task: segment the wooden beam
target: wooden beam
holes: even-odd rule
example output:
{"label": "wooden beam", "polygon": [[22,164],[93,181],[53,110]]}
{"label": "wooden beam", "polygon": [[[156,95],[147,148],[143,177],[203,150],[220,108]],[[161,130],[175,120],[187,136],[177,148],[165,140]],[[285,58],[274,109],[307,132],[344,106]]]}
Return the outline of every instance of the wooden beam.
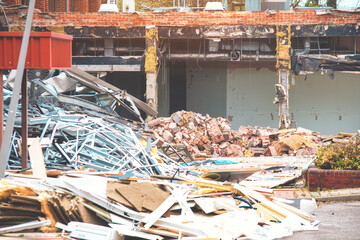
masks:
{"label": "wooden beam", "polygon": [[44,160],[43,154],[39,138],[36,138],[30,146],[29,148],[31,165],[33,172],[33,176],[36,178],[45,179],[47,176]]}

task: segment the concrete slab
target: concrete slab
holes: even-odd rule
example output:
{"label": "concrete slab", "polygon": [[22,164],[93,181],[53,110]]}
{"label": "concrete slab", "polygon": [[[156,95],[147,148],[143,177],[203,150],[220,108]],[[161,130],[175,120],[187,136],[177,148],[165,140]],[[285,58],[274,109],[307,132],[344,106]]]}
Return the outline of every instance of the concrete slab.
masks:
{"label": "concrete slab", "polygon": [[315,198],[317,202],[322,202],[341,201],[356,201],[360,200],[360,188],[349,188],[347,189],[336,189],[330,190],[332,189],[325,190],[323,191],[311,192],[311,196]]}

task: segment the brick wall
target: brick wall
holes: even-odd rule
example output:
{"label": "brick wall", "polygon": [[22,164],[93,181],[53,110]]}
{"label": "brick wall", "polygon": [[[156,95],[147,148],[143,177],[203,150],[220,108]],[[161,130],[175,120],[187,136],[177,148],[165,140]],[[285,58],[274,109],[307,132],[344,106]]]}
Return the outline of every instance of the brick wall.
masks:
{"label": "brick wall", "polygon": [[310,191],[316,190],[318,188],[332,188],[336,189],[343,188],[347,188],[360,187],[360,170],[326,170],[315,168],[309,168],[307,176],[308,186]]}
{"label": "brick wall", "polygon": [[89,1],[87,0],[76,0],[75,3],[75,12],[88,12],[89,10]]}
{"label": "brick wall", "polygon": [[48,4],[48,0],[36,0],[35,4],[35,8],[39,9],[42,12],[49,12]]}
{"label": "brick wall", "polygon": [[[61,12],[66,12],[67,10],[68,8],[69,10],[69,2],[71,1],[61,0],[56,0],[55,3],[55,7],[56,11]],[[67,3],[68,5],[68,6],[66,5]]]}
{"label": "brick wall", "polygon": [[99,9],[101,4],[101,0],[89,0],[89,12],[97,12]]}
{"label": "brick wall", "polygon": [[[357,14],[342,14],[338,16],[334,15],[317,15],[315,11],[278,11],[274,14],[269,15],[265,12],[226,12],[220,13],[196,12],[150,13],[146,12],[137,14],[121,13],[99,13],[95,12],[91,13],[52,13],[56,19],[40,18],[42,17],[35,13],[33,24],[36,26],[47,26],[51,25],[64,26],[125,26],[123,27],[152,25],[161,26],[208,26],[231,25],[285,25],[289,24],[296,25],[319,24],[356,24],[359,17]],[[23,24],[25,20],[20,18],[15,14],[9,15],[10,24],[16,25]],[[86,8],[86,5],[81,5],[83,9]],[[84,0],[77,0],[76,2],[81,2]]]}
{"label": "brick wall", "polygon": [[[143,5],[154,8],[165,7],[173,7],[173,0],[135,0],[136,11],[143,11],[144,9]],[[107,0],[87,0],[88,8],[84,7],[80,7],[80,12],[96,12],[99,8],[101,3],[107,3]],[[37,0],[36,4],[38,9],[39,9],[43,12],[49,11],[48,0]],[[64,6],[63,8],[64,3],[58,4],[57,1],[61,2],[66,0],[56,0],[56,12],[65,12]],[[22,0],[2,0],[10,6],[13,5],[20,5]],[[197,1],[187,1],[186,4],[189,7],[197,7]],[[76,2],[85,2],[82,0],[69,0],[69,6],[77,6]],[[213,0],[199,0],[199,7],[205,7],[206,3]],[[232,9],[232,0],[228,0],[228,10]],[[238,0],[235,2],[244,2],[244,0]],[[177,5],[179,1],[175,1],[175,5]],[[72,11],[75,11],[77,8],[74,7]],[[72,7],[67,8],[70,10]],[[118,2],[121,3],[121,1]],[[183,3],[183,1],[180,2]]]}
{"label": "brick wall", "polygon": [[16,5],[20,5],[21,4],[21,0],[4,0],[1,2],[3,2],[8,6]]}
{"label": "brick wall", "polygon": [[[136,11],[143,11],[146,9],[142,6],[145,5],[148,7],[156,8],[163,7],[173,7],[173,0],[135,0],[135,5]],[[197,7],[197,1],[186,1],[186,6],[191,7]],[[211,2],[215,0],[199,0],[199,7],[205,7],[207,2]],[[231,11],[232,9],[232,4],[233,0],[228,0],[228,10]],[[235,0],[233,1],[238,3],[240,2],[245,3],[245,0]],[[177,0],[175,2],[175,6],[177,6],[178,2]],[[183,6],[183,1],[180,1],[181,6]],[[240,10],[240,8],[235,8],[235,10]]]}
{"label": "brick wall", "polygon": [[[49,7],[48,0],[36,0],[35,4],[35,8],[38,9],[42,12],[47,12],[49,11]],[[4,4],[5,2],[7,6],[17,5],[21,5],[22,1],[20,0],[3,0]],[[28,5],[29,1],[27,1],[29,0],[25,1],[25,4]]]}

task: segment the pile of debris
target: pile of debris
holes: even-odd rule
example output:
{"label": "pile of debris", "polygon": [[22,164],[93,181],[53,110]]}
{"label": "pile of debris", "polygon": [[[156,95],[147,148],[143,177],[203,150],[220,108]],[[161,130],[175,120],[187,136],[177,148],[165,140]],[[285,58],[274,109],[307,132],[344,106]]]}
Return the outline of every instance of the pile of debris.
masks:
{"label": "pile of debris", "polygon": [[153,130],[154,138],[158,139],[158,143],[161,147],[164,143],[173,145],[182,144],[186,146],[190,153],[196,156],[219,156],[226,157],[261,156],[279,156],[286,154],[291,156],[296,155],[310,155],[315,153],[318,142],[320,144],[320,134],[301,128],[281,131],[270,128],[248,127],[242,126],[236,131],[232,130],[229,121],[221,117],[216,118],[212,118],[208,115],[204,116],[198,113],[179,111],[174,113],[168,118],[161,117],[153,120],[148,123],[148,127]]}
{"label": "pile of debris", "polygon": [[[156,150],[155,144],[144,130],[140,112],[136,105],[141,106],[143,110],[149,110],[143,104],[123,91],[117,89],[111,85],[77,69],[73,68],[48,79],[33,79],[31,83],[29,103],[28,119],[29,136],[28,141],[31,167],[43,165],[41,173],[37,173],[39,177],[46,177],[45,169],[64,171],[83,169],[93,169],[97,171],[110,171],[140,177],[147,177],[154,174],[172,174],[183,171],[180,165]],[[10,156],[8,160],[9,170],[20,170],[22,161],[21,128],[21,112],[18,108],[14,134],[12,138]],[[9,109],[10,100],[12,93],[11,78],[5,84],[5,120]],[[137,118],[138,122],[127,120],[118,114],[119,105],[122,111],[126,110]],[[138,105],[134,103],[133,99],[137,101]]]}
{"label": "pile of debris", "polygon": [[[0,234],[16,231],[41,227],[41,231],[48,232],[55,231],[60,228],[70,233],[63,237],[82,239],[99,239],[114,240],[126,236],[145,239],[174,239],[203,238],[232,239],[242,237],[249,239],[272,239],[292,235],[293,231],[308,230],[317,230],[317,223],[313,216],[294,207],[275,197],[272,191],[264,189],[256,191],[237,184],[225,184],[192,177],[179,177],[172,179],[162,176],[153,176],[147,179],[129,178],[119,180],[113,177],[90,176],[79,172],[53,179],[48,178],[47,181],[19,178],[15,180],[2,180],[0,187],[0,206],[2,223],[0,229]],[[18,217],[16,222],[3,223],[7,219],[12,219],[15,213]],[[19,225],[7,226],[17,223],[24,223]]]}
{"label": "pile of debris", "polygon": [[202,150],[207,155],[234,156],[232,157],[243,156],[243,152],[241,148],[238,144],[231,144],[235,139],[234,133],[231,129],[230,123],[226,119],[219,117],[215,119],[207,115],[205,117],[197,113],[182,111],[173,113],[170,118],[158,118],[153,120],[148,123],[149,128],[153,129],[155,138],[159,140],[158,143],[161,145],[165,143],[172,144],[177,144],[181,143],[185,145],[192,154],[199,155]]}
{"label": "pile of debris", "polygon": [[[0,183],[0,234],[36,228],[46,232],[57,231],[57,227],[69,233],[66,237],[80,239],[99,239],[114,240],[126,236],[147,239],[228,238],[272,239],[290,235],[297,230],[315,230],[318,222],[308,213],[302,211],[275,197],[272,190],[247,187],[239,181],[228,182],[227,172],[212,172],[196,166],[189,167],[187,162],[183,165],[159,151],[156,145],[175,142],[185,144],[190,151],[198,153],[202,150],[208,155],[241,156],[259,146],[274,147],[276,151],[312,147],[312,136],[289,133],[280,133],[272,129],[242,128],[238,131],[232,131],[229,122],[222,118],[213,118],[183,111],[175,113],[169,118],[155,119],[147,124],[155,131],[147,131],[138,107],[149,114],[151,110],[125,92],[79,70],[73,69],[48,79],[33,79],[31,83],[28,116],[29,137],[28,141],[30,160],[29,169],[21,169],[22,158],[20,109],[18,109],[6,176]],[[9,111],[9,100],[11,96],[11,81],[7,81],[5,92],[5,119]],[[138,122],[125,120],[118,111],[117,106],[131,114]],[[255,169],[239,169],[237,174],[243,178],[259,170]],[[218,181],[211,181],[213,175],[224,176]]]}
{"label": "pile of debris", "polygon": [[336,143],[347,143],[351,141],[355,141],[358,136],[359,138],[360,134],[360,130],[359,130],[355,133],[348,133],[340,132],[336,135],[328,136],[324,136],[322,137],[322,141],[327,144]]}

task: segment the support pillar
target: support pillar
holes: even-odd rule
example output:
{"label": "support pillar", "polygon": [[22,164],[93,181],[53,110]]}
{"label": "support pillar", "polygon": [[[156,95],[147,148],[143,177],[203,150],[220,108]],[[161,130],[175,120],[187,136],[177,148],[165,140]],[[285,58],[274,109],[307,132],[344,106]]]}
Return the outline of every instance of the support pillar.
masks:
{"label": "support pillar", "polygon": [[25,70],[23,75],[21,89],[21,132],[22,130],[21,138],[22,136],[21,157],[22,157],[21,164],[22,169],[28,168],[27,167],[28,159],[28,97],[27,76],[27,71]]}
{"label": "support pillar", "polygon": [[157,70],[158,60],[157,53],[156,48],[157,50],[158,33],[158,29],[154,26],[146,26],[146,30],[145,39],[146,43],[145,62],[146,84],[146,103],[151,107],[156,110],[158,110],[158,97]]}
{"label": "support pillar", "polygon": [[4,103],[3,86],[3,70],[0,70],[0,84],[1,82],[0,91],[0,150],[1,148],[1,147],[3,136],[4,117]]}
{"label": "support pillar", "polygon": [[289,118],[289,95],[288,97],[289,89],[289,72],[291,68],[290,49],[291,51],[291,26],[282,25],[277,27],[276,39],[277,43],[277,63],[276,65],[279,77],[278,82],[275,86],[276,91],[277,95],[274,102],[279,104],[279,128],[282,129],[288,128],[290,123]]}
{"label": "support pillar", "polygon": [[289,86],[288,82],[289,76],[289,71],[287,70],[278,70],[279,82],[279,83],[282,87],[283,90],[284,88],[284,94],[285,96],[283,100],[279,102],[279,127],[280,129],[284,129],[289,128],[290,121],[289,120],[289,105],[288,92]]}

